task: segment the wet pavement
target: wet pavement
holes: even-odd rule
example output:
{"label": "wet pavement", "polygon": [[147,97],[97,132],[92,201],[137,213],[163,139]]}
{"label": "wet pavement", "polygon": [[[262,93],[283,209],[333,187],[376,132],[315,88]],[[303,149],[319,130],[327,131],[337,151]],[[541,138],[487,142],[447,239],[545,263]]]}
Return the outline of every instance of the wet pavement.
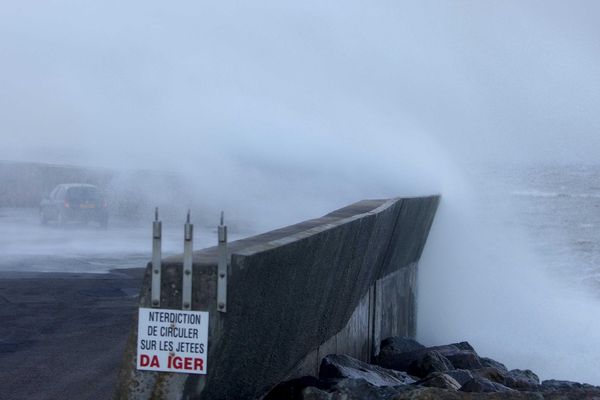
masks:
{"label": "wet pavement", "polygon": [[0,272],[0,375],[2,379],[0,386],[0,398],[5,400],[30,399],[107,399],[112,397],[122,355],[137,306],[138,293],[144,269],[124,269],[104,274],[26,273]]}
{"label": "wet pavement", "polygon": [[[44,226],[40,224],[36,209],[0,208],[0,377],[0,400],[31,399],[107,399],[112,397],[123,351],[138,304],[138,295],[145,266],[151,258],[151,220],[142,223],[113,219],[105,230],[93,225],[73,224],[62,228],[52,224]],[[163,224],[163,253],[165,257],[181,252],[183,244],[183,224]],[[216,244],[216,230],[196,226],[194,244],[196,249]]]}
{"label": "wet pavement", "polygon": [[[102,229],[96,225],[76,223],[60,228],[54,224],[40,225],[37,209],[0,208],[0,271],[41,272],[103,273],[114,269],[143,267],[151,257],[151,220],[143,222],[111,219],[107,229]],[[177,224],[163,223],[163,254],[167,256],[181,252],[183,247],[183,223]],[[213,230],[196,226],[194,244],[195,249],[216,244],[216,234]]]}

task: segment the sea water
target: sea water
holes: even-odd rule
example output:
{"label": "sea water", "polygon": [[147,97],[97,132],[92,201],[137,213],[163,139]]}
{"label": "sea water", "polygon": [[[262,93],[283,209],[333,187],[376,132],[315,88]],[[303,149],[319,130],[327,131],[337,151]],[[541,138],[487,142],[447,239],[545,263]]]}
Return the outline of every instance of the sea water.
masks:
{"label": "sea water", "polygon": [[429,345],[468,340],[481,355],[491,357],[505,363],[510,368],[531,369],[543,379],[561,379],[579,381],[600,385],[600,166],[578,165],[538,165],[534,166],[479,168],[465,168],[472,184],[469,195],[447,195],[442,201],[420,264],[419,273],[418,339]]}

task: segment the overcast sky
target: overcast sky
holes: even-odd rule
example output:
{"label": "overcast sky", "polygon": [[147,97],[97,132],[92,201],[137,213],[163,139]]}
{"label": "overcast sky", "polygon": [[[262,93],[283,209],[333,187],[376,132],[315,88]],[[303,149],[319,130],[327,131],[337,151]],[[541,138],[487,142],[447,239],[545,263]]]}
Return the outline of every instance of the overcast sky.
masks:
{"label": "overcast sky", "polygon": [[336,157],[346,149],[354,149],[352,158],[365,149],[367,160],[376,160],[379,149],[364,142],[391,142],[407,154],[428,157],[443,153],[455,161],[536,162],[597,162],[600,155],[600,1],[304,1],[300,2],[150,1],[3,1],[0,7],[0,159],[120,166],[148,166],[155,162],[170,168],[181,159],[200,158],[216,162],[225,158],[244,163],[293,168],[309,161]]}

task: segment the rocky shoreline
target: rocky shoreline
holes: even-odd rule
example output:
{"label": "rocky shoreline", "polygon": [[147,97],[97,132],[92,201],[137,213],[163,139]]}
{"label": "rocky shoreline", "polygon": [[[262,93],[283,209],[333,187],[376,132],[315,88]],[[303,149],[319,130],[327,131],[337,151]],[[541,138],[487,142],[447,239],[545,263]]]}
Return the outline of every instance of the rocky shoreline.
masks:
{"label": "rocky shoreline", "polygon": [[382,341],[379,355],[369,364],[345,355],[329,355],[322,359],[318,377],[308,376],[280,383],[263,400],[289,399],[294,400],[373,400],[480,399],[534,399],[538,400],[581,399],[600,399],[600,387],[571,381],[551,380],[540,381],[537,375],[530,370],[513,369],[509,371],[501,362],[485,357],[481,357],[467,341],[439,346],[427,347],[409,338],[393,337]]}

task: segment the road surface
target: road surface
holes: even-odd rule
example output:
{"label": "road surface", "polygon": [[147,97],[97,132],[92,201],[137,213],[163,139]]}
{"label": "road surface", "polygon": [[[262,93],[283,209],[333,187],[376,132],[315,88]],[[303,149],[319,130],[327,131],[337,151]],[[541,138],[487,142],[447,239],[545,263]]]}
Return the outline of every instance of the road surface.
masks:
{"label": "road surface", "polygon": [[[75,225],[60,228],[53,225],[41,226],[35,209],[14,209],[0,208],[0,377],[0,400],[30,399],[94,399],[103,400],[111,398],[126,340],[129,334],[133,316],[137,309],[137,299],[145,265],[151,258],[151,220],[141,224],[123,220],[112,220],[106,231],[95,226]],[[165,256],[181,252],[183,244],[183,224],[163,224],[163,251]],[[194,248],[200,248],[216,244],[216,230],[196,227]]]}

